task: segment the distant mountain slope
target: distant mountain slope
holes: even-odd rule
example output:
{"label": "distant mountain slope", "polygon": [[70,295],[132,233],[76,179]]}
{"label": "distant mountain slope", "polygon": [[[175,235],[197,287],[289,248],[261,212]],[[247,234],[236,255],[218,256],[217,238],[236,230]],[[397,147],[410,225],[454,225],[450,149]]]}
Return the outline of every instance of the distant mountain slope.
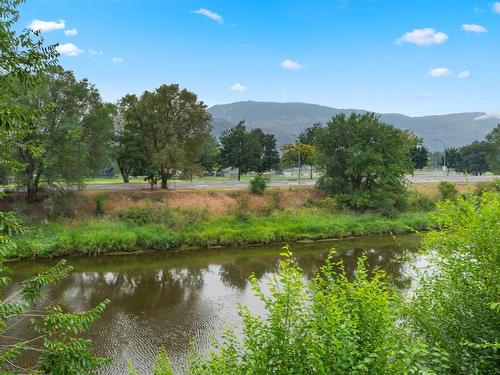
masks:
{"label": "distant mountain slope", "polygon": [[[355,109],[340,109],[305,103],[284,103],[247,101],[213,106],[208,109],[214,119],[214,132],[218,137],[223,130],[232,126],[241,120],[245,120],[248,127],[253,129],[258,127],[276,136],[279,144],[289,143],[295,141],[295,135],[316,122],[324,123],[339,113],[349,114],[353,112],[362,113],[366,111]],[[488,118],[483,112],[470,112],[444,115],[413,117],[395,113],[380,114],[381,120],[400,128],[412,130],[416,134],[424,138],[424,142],[431,150],[440,150],[442,146],[432,139],[440,138],[449,146],[462,146],[476,140],[481,139],[500,122],[499,118]],[[482,116],[487,117],[482,119],[476,119]]]}

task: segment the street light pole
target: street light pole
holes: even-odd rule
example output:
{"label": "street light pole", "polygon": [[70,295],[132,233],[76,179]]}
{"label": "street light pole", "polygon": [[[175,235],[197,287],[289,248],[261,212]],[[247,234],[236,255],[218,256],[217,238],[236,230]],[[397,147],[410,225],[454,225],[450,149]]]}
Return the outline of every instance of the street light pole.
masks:
{"label": "street light pole", "polygon": [[448,176],[449,174],[449,170],[446,161],[446,151],[447,149],[445,143],[440,139],[433,139],[433,141],[435,141],[440,142],[443,146],[444,152],[443,161],[445,169],[447,173]]}

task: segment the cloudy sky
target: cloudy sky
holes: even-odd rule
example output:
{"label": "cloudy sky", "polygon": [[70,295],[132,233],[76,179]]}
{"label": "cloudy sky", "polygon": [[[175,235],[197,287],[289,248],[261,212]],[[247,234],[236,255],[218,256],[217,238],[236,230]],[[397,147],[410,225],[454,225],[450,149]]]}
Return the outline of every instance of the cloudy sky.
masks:
{"label": "cloudy sky", "polygon": [[419,115],[472,111],[500,112],[500,2],[491,1],[421,0],[408,1],[392,0],[249,0],[245,1],[135,0],[28,0],[21,8],[21,26],[41,30],[47,43],[59,43],[60,61],[64,67],[75,71],[79,78],[86,77],[98,87],[106,100],[114,101],[127,93],[138,93],[165,83],[175,82],[195,92],[210,105],[245,100],[316,103],[341,108],[354,108]]}

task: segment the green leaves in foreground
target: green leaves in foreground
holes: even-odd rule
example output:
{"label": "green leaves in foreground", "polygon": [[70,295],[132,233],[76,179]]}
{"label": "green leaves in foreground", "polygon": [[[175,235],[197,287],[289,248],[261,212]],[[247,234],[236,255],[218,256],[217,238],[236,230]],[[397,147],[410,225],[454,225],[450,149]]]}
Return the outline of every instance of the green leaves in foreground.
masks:
{"label": "green leaves in foreground", "polygon": [[341,263],[333,263],[331,256],[318,275],[308,282],[302,271],[295,262],[289,249],[285,247],[278,275],[273,276],[265,289],[252,276],[251,281],[254,291],[266,308],[265,316],[253,316],[246,307],[241,307],[240,314],[243,321],[244,340],[239,343],[234,333],[227,331],[207,359],[195,358],[189,371],[193,374],[220,374],[224,373],[239,374],[393,374],[408,373],[419,370],[420,358],[429,355],[426,345],[417,341],[412,342],[406,333],[397,322],[401,301],[397,292],[387,285],[385,272],[378,270],[369,273],[365,266],[365,257],[359,260],[355,278],[349,281]]}

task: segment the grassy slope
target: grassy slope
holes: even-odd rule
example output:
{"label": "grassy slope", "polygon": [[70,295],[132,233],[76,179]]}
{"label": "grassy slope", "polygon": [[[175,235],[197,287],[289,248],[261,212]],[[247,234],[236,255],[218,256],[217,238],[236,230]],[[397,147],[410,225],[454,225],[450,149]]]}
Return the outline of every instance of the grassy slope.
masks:
{"label": "grassy slope", "polygon": [[240,220],[236,215],[210,217],[203,222],[176,230],[170,229],[160,224],[150,224],[141,226],[129,221],[119,221],[111,219],[95,219],[84,222],[72,227],[61,224],[43,224],[36,230],[16,237],[17,251],[10,256],[17,257],[46,257],[73,254],[92,254],[144,250],[164,250],[183,247],[201,247],[280,242],[289,242],[306,239],[336,238],[385,233],[402,233],[427,229],[434,224],[429,214],[420,212],[403,214],[395,218],[390,219],[371,214],[365,214],[329,213],[324,210],[309,208],[276,211],[269,216],[249,216],[248,220]]}

